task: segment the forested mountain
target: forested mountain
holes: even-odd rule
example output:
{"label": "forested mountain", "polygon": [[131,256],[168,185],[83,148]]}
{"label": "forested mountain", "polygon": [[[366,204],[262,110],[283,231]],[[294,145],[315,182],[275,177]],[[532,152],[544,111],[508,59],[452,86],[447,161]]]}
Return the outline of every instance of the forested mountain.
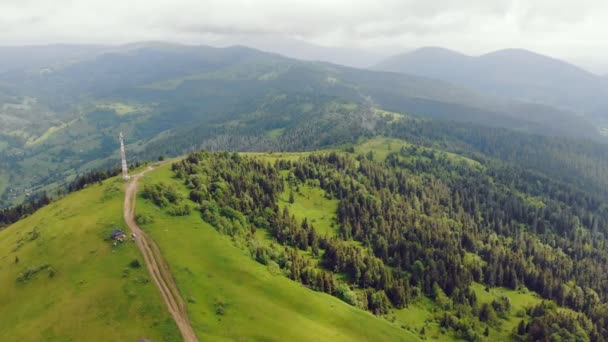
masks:
{"label": "forested mountain", "polygon": [[439,48],[423,48],[412,52],[392,57],[377,65],[376,69],[416,75],[443,80],[481,92],[503,97],[525,100],[557,106],[579,113],[595,117],[604,118],[608,104],[607,100],[608,87],[599,76],[586,71],[571,64],[526,50],[516,49],[502,50],[478,56],[469,56]]}
{"label": "forested mountain", "polygon": [[[377,114],[376,129],[405,140],[375,137],[337,149],[306,153],[261,153],[195,152],[154,172],[144,183],[138,206],[138,222],[156,237],[167,255],[200,336],[232,334],[234,318],[269,324],[247,304],[250,296],[265,296],[260,305],[287,312],[296,320],[303,314],[284,293],[296,289],[275,278],[283,276],[303,285],[298,294],[312,300],[314,291],[323,292],[378,317],[349,314],[359,324],[371,326],[364,334],[383,340],[426,338],[445,340],[493,341],[498,340],[529,341],[548,340],[605,341],[607,337],[606,241],[608,222],[605,187],[606,161],[597,145],[464,124],[438,122],[385,112]],[[47,245],[52,256],[48,280],[34,275],[9,290],[19,293],[46,283],[70,284],[72,267],[57,261],[57,245],[50,247],[55,238],[71,240],[71,235],[60,235],[63,230],[77,231],[74,226],[49,229],[30,224],[42,220],[36,213],[29,219],[0,233],[0,239],[10,255],[2,261],[13,277],[15,265],[31,265],[34,252]],[[68,212],[72,224],[92,215],[85,207],[75,214],[65,205],[86,197],[94,209],[110,202],[119,213],[120,181],[103,181],[114,172],[91,174],[74,182],[74,189],[89,188],[51,206],[40,213],[56,226]],[[98,238],[115,223],[106,219],[98,221],[94,235],[76,253],[91,256],[89,244],[109,253]],[[241,336],[280,336],[301,331],[297,327],[270,331],[237,325]],[[345,308],[326,298],[304,307],[307,314],[324,312],[326,305],[346,316]],[[237,285],[238,298],[219,299],[240,272],[247,272],[247,282]],[[128,283],[130,272],[109,272],[112,281]],[[228,254],[214,255],[224,249],[242,257],[236,266]],[[42,311],[41,318],[54,313],[64,299]],[[267,277],[273,273],[272,283],[264,283],[262,295],[256,284]],[[215,275],[230,266],[230,281]],[[209,229],[230,237],[220,243]],[[3,325],[8,333],[25,330]],[[102,289],[101,283],[93,282],[85,287]],[[129,285],[139,290],[143,283],[137,280]],[[146,334],[162,333],[156,328],[144,330]],[[210,327],[201,323],[222,318]],[[127,302],[138,296],[118,296]],[[15,279],[3,277],[0,281],[13,283]],[[87,299],[96,298],[89,289]],[[204,263],[204,273],[196,266]],[[7,297],[6,303],[17,304]]]}
{"label": "forested mountain", "polygon": [[126,133],[130,158],[156,158],[160,154],[176,155],[201,148],[250,150],[281,149],[298,150],[315,148],[349,141],[364,133],[375,134],[375,112],[381,109],[418,116],[475,123],[541,134],[603,139],[596,129],[580,118],[550,107],[488,98],[443,82],[418,77],[356,69],[323,63],[303,62],[243,47],[217,48],[159,43],[141,43],[115,47],[37,47],[40,58],[0,70],[0,190],[4,204],[21,201],[28,194],[73,177],[75,173],[116,163],[116,137],[120,129]]}
{"label": "forested mountain", "polygon": [[[472,287],[479,282],[488,288],[501,287],[514,290],[529,289],[554,302],[526,303],[526,310],[517,314],[518,328],[506,332],[509,339],[531,341],[557,339],[604,342],[608,336],[605,325],[607,304],[605,242],[608,212],[604,198],[537,172],[487,156],[476,160],[390,139],[380,145],[385,150],[371,148],[367,153],[357,153],[358,147],[346,152],[314,153],[297,159],[276,157],[274,164],[257,158],[227,153],[196,152],[171,167],[175,176],[190,188],[189,198],[201,213],[203,219],[248,248],[258,263],[278,265],[288,277],[318,291],[326,292],[377,315],[389,315],[429,296],[437,306],[433,321],[457,337],[472,341],[502,339],[504,335],[490,335],[490,329],[505,332],[500,327],[512,313],[512,300],[505,296],[484,304]],[[295,216],[290,210],[299,210],[298,201],[306,201],[313,188],[321,188],[329,199],[337,200],[336,216],[329,230],[321,235],[315,220]],[[174,215],[189,215],[190,208],[171,186],[159,182],[144,189],[144,197]],[[279,245],[265,245],[256,241],[256,230],[267,232]],[[286,193],[293,206],[281,204]]]}

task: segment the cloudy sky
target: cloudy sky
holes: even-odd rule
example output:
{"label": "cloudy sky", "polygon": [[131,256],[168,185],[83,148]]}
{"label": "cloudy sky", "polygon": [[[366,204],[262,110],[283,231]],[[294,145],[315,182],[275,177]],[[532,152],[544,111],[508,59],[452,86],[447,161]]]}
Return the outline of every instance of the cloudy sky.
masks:
{"label": "cloudy sky", "polygon": [[221,45],[227,42],[252,41],[261,37],[271,41],[279,36],[330,47],[357,48],[380,54],[391,54],[422,46],[441,46],[472,54],[478,54],[508,47],[526,48],[575,62],[597,72],[608,72],[608,1],[600,0],[367,0],[180,0],[0,0],[0,45],[13,45],[51,43],[122,43],[144,40],[165,40],[186,43],[201,43]]}

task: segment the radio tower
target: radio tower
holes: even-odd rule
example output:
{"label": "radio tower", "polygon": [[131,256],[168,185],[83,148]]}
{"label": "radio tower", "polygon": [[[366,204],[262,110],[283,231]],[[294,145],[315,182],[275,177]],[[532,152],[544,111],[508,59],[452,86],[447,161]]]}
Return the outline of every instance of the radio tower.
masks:
{"label": "radio tower", "polygon": [[124,136],[122,132],[121,131],[119,135],[120,145],[121,160],[122,178],[125,180],[131,179],[130,178],[128,174],[128,169],[127,165],[125,149],[124,142]]}

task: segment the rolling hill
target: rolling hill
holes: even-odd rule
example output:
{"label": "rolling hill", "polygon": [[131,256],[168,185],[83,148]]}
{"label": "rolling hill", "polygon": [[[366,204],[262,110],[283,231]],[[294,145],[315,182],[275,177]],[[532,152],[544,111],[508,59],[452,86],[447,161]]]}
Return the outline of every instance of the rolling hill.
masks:
{"label": "rolling hill", "polygon": [[139,43],[116,47],[67,47],[64,54],[54,51],[62,47],[47,47],[53,58],[37,60],[0,73],[0,91],[4,95],[0,109],[0,167],[12,186],[1,195],[4,205],[24,200],[28,194],[54,189],[55,185],[93,168],[105,167],[116,164],[116,137],[120,129],[126,133],[131,159],[156,159],[160,154],[177,155],[200,148],[242,150],[302,150],[354,141],[359,136],[377,133],[374,110],[381,109],[424,117],[475,123],[548,135],[561,135],[603,140],[596,128],[569,113],[546,106],[494,99],[439,81],[426,78],[350,68],[324,63],[304,62],[243,47],[217,48],[159,43]]}
{"label": "rolling hill", "polygon": [[[605,269],[602,235],[608,211],[592,194],[550,176],[477,155],[473,158],[399,140],[378,138],[339,150],[305,153],[262,153],[194,152],[184,159],[147,174],[138,206],[145,227],[158,242],[173,269],[183,295],[192,297],[188,306],[194,325],[203,324],[206,334],[229,334],[234,338],[251,335],[241,312],[254,305],[247,297],[237,297],[231,288],[212,285],[217,278],[225,279],[235,272],[201,278],[210,267],[194,267],[200,255],[189,250],[203,250],[208,245],[196,245],[206,228],[226,237],[248,257],[267,267],[270,273],[280,274],[313,290],[330,294],[356,307],[364,309],[419,337],[443,340],[534,340],[548,336],[586,340],[602,340],[607,332],[603,327],[605,288],[592,270]],[[235,323],[220,327],[207,323],[215,308],[215,315]],[[292,331],[276,330],[275,336],[291,336]],[[364,339],[388,336],[371,331]],[[263,316],[252,327],[265,326]],[[173,220],[182,220],[177,229],[171,228]],[[595,245],[590,243],[590,233],[599,239]],[[199,229],[189,233],[188,228],[202,224]],[[585,243],[590,253],[579,252]]]}
{"label": "rolling hill", "polygon": [[[276,341],[289,340],[334,341],[363,341],[371,339],[391,341],[415,341],[419,339],[417,335],[385,320],[374,316],[328,295],[313,291],[286,278],[279,269],[256,262],[243,247],[208,223],[202,220],[197,212],[177,217],[156,206],[150,201],[140,197],[137,202],[137,213],[149,220],[143,227],[158,244],[173,271],[181,292],[188,302],[188,309],[193,326],[200,340],[255,340]],[[174,179],[169,164],[145,175],[140,190],[153,184],[163,183],[175,187],[187,197],[187,189]],[[271,243],[270,238],[259,235],[260,243]]]}
{"label": "rolling hill", "polygon": [[[96,103],[94,109],[36,139],[21,141],[21,151],[47,151],[42,160],[52,167],[54,153],[65,153],[79,166],[76,152],[106,146],[108,154],[115,149],[110,138],[99,146],[96,139],[119,128],[140,139],[128,146],[129,157],[197,151],[169,162],[142,176],[135,210],[137,223],[155,243],[167,262],[199,340],[405,340],[531,340],[553,335],[568,339],[601,341],[608,333],[603,326],[606,307],[606,252],[608,154],[603,143],[540,135],[464,122],[438,120],[379,109],[402,106],[398,89],[430,97],[433,80],[298,62],[245,49],[237,63],[198,75],[154,82],[151,74],[143,86],[128,86]],[[69,339],[130,339],[176,340],[179,334],[141,262],[145,259],[130,241],[115,247],[107,238],[114,227],[124,228],[121,213],[123,182],[113,177],[58,200],[0,231],[0,314],[10,318],[0,323],[0,332],[10,340]],[[97,88],[70,95],[77,99],[91,99]],[[71,329],[72,322],[53,317],[75,317],[77,323],[90,329]],[[210,150],[241,149],[241,153],[198,151],[201,144]],[[106,70],[124,70],[123,66],[107,63]],[[103,93],[116,85],[109,75]],[[90,152],[90,164],[105,164]],[[462,94],[457,91],[441,95],[443,99]],[[202,103],[207,113],[196,115]],[[134,58],[140,49],[121,58]],[[291,152],[302,148],[318,151]],[[70,145],[72,153],[60,149]]]}
{"label": "rolling hill", "polygon": [[[115,226],[127,230],[122,217],[123,181],[112,177],[101,185],[93,184],[81,191],[69,195],[15,224],[0,231],[0,285],[4,289],[0,295],[1,333],[4,341],[55,341],[78,340],[99,341],[114,340],[135,341],[145,338],[155,341],[179,341],[180,335],[157,290],[143,266],[143,257],[130,240],[115,247],[109,237]],[[404,330],[395,324],[349,305],[331,296],[307,289],[253,260],[241,249],[194,213],[186,218],[167,215],[148,202],[138,198],[138,214],[154,218],[143,226],[159,244],[176,277],[200,340],[233,340],[237,339],[277,341],[286,339],[325,341],[353,341],[358,340],[419,341],[416,334]],[[146,181],[172,181],[168,167],[163,167],[146,175]]]}
{"label": "rolling hill", "polygon": [[[177,341],[179,335],[144,268],[129,266],[133,260],[143,260],[131,242],[116,247],[107,239],[114,227],[126,227],[121,219],[122,180],[109,178],[103,185],[93,185],[82,191],[68,196],[0,232],[2,257],[0,282],[4,290],[1,297],[3,321],[0,330],[5,341],[66,340],[136,340],[146,338],[157,341]],[[139,202],[140,213],[154,215],[154,222],[145,226],[153,236],[163,240],[160,246],[166,252],[180,282],[190,294],[187,298],[191,307],[200,339],[229,340],[244,338],[275,340],[285,339],[346,341],[376,339],[390,341],[414,341],[419,339],[413,334],[331,297],[303,288],[257,263],[195,215],[187,218],[164,216],[146,202]],[[166,167],[150,174],[147,178],[164,180],[168,173]],[[216,312],[218,300],[226,304],[226,311],[221,316]],[[278,320],[289,321],[280,331],[275,328]],[[176,228],[175,234],[166,235],[170,227]]]}

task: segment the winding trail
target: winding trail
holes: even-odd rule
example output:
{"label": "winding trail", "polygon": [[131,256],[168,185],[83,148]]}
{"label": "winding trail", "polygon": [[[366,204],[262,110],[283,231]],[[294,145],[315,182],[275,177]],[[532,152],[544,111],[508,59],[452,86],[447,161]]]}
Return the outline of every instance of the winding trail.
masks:
{"label": "winding trail", "polygon": [[176,323],[185,342],[197,342],[198,340],[193,330],[188,317],[186,306],[176,286],[173,276],[156,243],[142,231],[135,221],[135,202],[139,179],[147,171],[151,169],[152,168],[132,176],[126,187],[124,206],[124,219],[133,234],[135,234],[135,242],[143,254],[146,266],[155,283],[159,289],[168,309]]}

